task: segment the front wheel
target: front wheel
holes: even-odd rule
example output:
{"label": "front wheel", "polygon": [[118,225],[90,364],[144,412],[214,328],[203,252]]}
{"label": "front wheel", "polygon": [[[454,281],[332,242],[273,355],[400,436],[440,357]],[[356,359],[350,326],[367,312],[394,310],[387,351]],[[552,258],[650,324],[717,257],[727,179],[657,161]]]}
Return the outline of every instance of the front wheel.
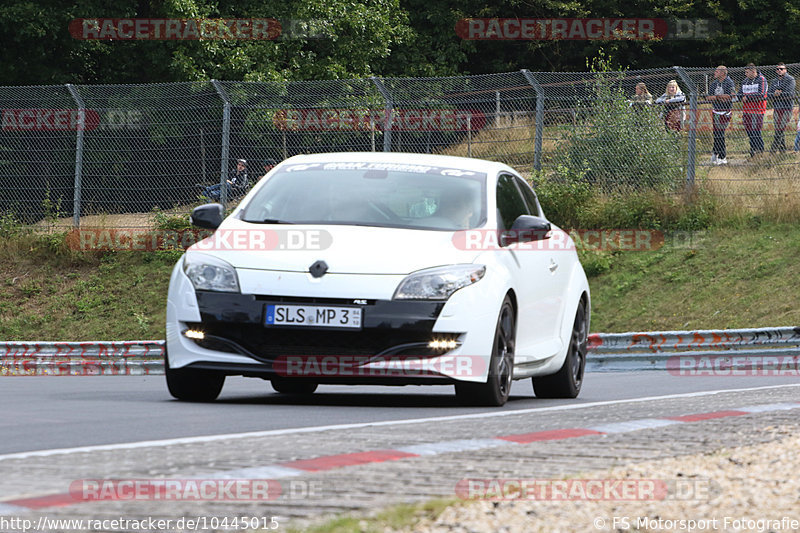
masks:
{"label": "front wheel", "polygon": [[218,372],[208,370],[187,368],[175,369],[170,368],[168,358],[165,353],[165,371],[168,390],[174,398],[185,401],[198,402],[207,402],[214,401],[219,395],[224,385],[225,375]]}
{"label": "front wheel", "polygon": [[497,322],[491,357],[489,363],[489,375],[486,383],[473,383],[469,382],[457,383],[455,387],[456,395],[459,402],[465,405],[494,406],[503,406],[509,397],[513,376],[514,354],[516,331],[514,310],[509,296],[506,296],[501,307]]}
{"label": "front wheel", "polygon": [[564,363],[558,372],[552,375],[532,378],[535,395],[540,398],[576,398],[581,390],[586,362],[588,331],[585,303],[581,301],[578,308],[572,330],[568,350]]}

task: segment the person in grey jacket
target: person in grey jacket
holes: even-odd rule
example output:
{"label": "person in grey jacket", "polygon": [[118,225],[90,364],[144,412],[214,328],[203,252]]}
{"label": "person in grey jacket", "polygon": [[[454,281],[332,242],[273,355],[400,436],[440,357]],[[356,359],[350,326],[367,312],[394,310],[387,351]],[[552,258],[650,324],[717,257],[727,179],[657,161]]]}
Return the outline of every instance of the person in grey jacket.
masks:
{"label": "person in grey jacket", "polygon": [[773,103],[774,138],[770,150],[772,153],[778,151],[783,152],[787,150],[785,143],[785,129],[793,110],[796,84],[794,77],[787,73],[786,65],[781,62],[776,66],[776,72],[777,76],[769,85],[768,95]]}
{"label": "person in grey jacket", "polygon": [[727,164],[725,132],[731,120],[732,108],[732,102],[736,93],[734,84],[728,73],[726,66],[720,65],[715,69],[714,80],[709,87],[707,99],[713,103],[713,139],[712,164],[719,165]]}

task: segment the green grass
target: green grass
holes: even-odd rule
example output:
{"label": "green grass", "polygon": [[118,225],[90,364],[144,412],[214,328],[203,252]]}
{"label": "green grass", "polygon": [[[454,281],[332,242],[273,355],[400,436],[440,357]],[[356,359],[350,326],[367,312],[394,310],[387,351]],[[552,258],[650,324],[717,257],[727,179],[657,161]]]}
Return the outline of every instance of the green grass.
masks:
{"label": "green grass", "polygon": [[382,510],[373,516],[345,516],[337,517],[308,528],[301,529],[289,529],[291,533],[302,531],[306,533],[381,533],[388,530],[393,531],[408,527],[424,519],[436,519],[446,508],[464,503],[460,500],[446,499],[436,499],[414,504],[403,504],[391,506]]}
{"label": "green grass", "polygon": [[[727,328],[796,325],[800,323],[796,284],[800,274],[800,226],[792,224],[761,224],[750,218],[739,225],[666,235],[666,245],[654,251],[618,251],[582,252],[582,260],[593,292],[592,332],[614,332],[640,330]],[[166,296],[171,269],[181,252],[81,252],[68,249],[63,233],[10,235],[0,240],[0,340],[114,340],[163,339]]]}
{"label": "green grass", "polygon": [[66,246],[63,232],[49,235],[28,234],[0,240],[0,319],[0,340],[124,340],[164,338],[164,318],[167,287],[171,269],[180,253],[172,251],[158,252],[114,252],[92,253],[73,251]]}
{"label": "green grass", "polygon": [[604,252],[586,253],[583,260],[587,271],[594,274],[589,280],[593,298],[592,331],[605,332],[757,327],[800,324],[800,308],[797,304],[796,280],[800,278],[800,227],[793,225],[771,225],[758,228],[713,228],[700,232],[667,234],[665,246],[657,250],[644,252]]}

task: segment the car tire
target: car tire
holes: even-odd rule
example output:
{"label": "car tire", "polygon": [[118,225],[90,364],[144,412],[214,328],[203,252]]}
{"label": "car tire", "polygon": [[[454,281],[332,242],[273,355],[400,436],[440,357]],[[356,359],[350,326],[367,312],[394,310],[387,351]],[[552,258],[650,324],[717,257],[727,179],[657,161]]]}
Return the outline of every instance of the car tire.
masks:
{"label": "car tire", "polygon": [[572,329],[567,353],[564,363],[558,372],[552,375],[532,378],[534,393],[538,398],[576,398],[580,392],[583,380],[586,361],[588,333],[585,303],[581,301],[578,307]]}
{"label": "car tire", "polygon": [[277,392],[284,394],[307,395],[314,393],[318,386],[318,384],[314,382],[294,380],[280,377],[272,377],[271,382],[272,388]]}
{"label": "car tire", "polygon": [[477,383],[465,382],[455,384],[456,399],[463,405],[486,406],[501,406],[505,404],[509,396],[513,377],[514,351],[516,336],[516,323],[513,305],[508,294],[504,300],[498,316],[489,367],[487,383]]}
{"label": "car tire", "polygon": [[170,369],[168,357],[165,352],[165,371],[168,390],[173,397],[179,400],[195,402],[210,402],[215,400],[219,395],[224,385],[225,375],[215,371],[188,368],[184,369]]}

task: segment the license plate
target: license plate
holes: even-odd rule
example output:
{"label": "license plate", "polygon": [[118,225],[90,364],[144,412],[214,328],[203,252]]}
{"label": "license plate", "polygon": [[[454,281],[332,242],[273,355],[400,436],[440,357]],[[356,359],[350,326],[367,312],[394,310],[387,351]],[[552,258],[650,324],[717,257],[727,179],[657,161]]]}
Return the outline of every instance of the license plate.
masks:
{"label": "license plate", "polygon": [[314,306],[279,304],[269,304],[266,310],[265,325],[304,326],[360,329],[362,322],[362,308],[354,307]]}

